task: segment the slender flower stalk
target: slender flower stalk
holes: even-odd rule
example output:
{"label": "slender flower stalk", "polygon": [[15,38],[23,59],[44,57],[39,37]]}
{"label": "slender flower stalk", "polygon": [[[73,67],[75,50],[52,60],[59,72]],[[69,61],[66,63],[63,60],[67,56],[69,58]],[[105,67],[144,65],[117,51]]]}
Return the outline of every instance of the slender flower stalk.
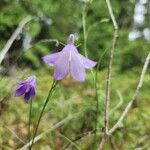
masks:
{"label": "slender flower stalk", "polygon": [[[31,124],[31,120],[32,106],[32,99],[35,97],[36,93],[36,78],[35,76],[31,76],[29,77],[25,80],[21,82],[17,82],[17,85],[20,87],[15,91],[15,95],[13,96],[18,97],[24,95],[24,99],[26,103],[27,102],[30,100],[29,110],[29,114],[28,127],[28,132],[29,142],[31,137],[31,132],[30,128]],[[29,146],[30,148],[30,145]]]}
{"label": "slender flower stalk", "polygon": [[43,106],[41,113],[40,113],[38,121],[36,126],[35,131],[33,135],[32,144],[31,142],[30,150],[31,150],[34,142],[35,137],[37,133],[41,119],[43,115],[43,114],[48,102],[49,102],[50,99],[56,86],[57,82],[55,79],[52,84],[47,97]]}
{"label": "slender flower stalk", "polygon": [[[86,23],[87,10],[87,6],[86,3],[83,7],[82,15],[82,19],[83,33],[84,44],[84,48],[85,56],[88,57],[87,49],[87,45],[88,31],[90,28],[90,26],[87,30]],[[96,73],[94,77],[94,73],[92,69],[90,70],[94,80],[93,79],[94,83],[95,92],[96,106],[96,113],[95,128],[95,134],[97,131],[97,126],[98,118],[97,120],[98,112],[99,105],[98,98],[98,94],[97,79],[97,71],[99,66],[100,62],[98,62],[99,64],[97,64],[96,71]],[[95,137],[96,139],[96,136]]]}
{"label": "slender flower stalk", "polygon": [[[29,137],[29,142],[31,138],[31,123],[32,111],[32,99],[30,100],[29,113],[29,127],[28,131],[29,129],[28,133]],[[30,145],[29,146],[30,148]]]}
{"label": "slender flower stalk", "polygon": [[86,3],[83,7],[82,16],[82,20],[83,32],[84,46],[84,48],[85,56],[88,57],[87,48],[87,36],[86,23],[86,17],[87,13],[86,8]]}
{"label": "slender flower stalk", "polygon": [[118,35],[118,25],[117,23],[114,15],[113,12],[110,0],[105,0],[108,8],[109,14],[111,18],[113,24],[114,30],[114,32],[112,42],[112,47],[110,51],[110,55],[108,69],[107,79],[106,88],[106,94],[105,105],[104,120],[104,134],[102,138],[100,145],[99,143],[99,148],[97,149],[102,150],[104,145],[104,144],[107,140],[109,138],[108,134],[109,128],[109,105],[110,101],[111,87],[112,70],[113,57],[116,44]]}
{"label": "slender flower stalk", "polygon": [[[85,56],[88,57],[87,48],[87,44],[88,32],[90,28],[90,26],[87,30],[86,23],[87,10],[87,6],[86,3],[83,7],[82,15],[82,19],[83,33],[84,44],[84,48]],[[94,73],[92,69],[90,69],[92,75],[94,80],[93,79],[94,83],[95,92],[96,106],[96,114],[95,129],[95,134],[97,131],[97,126],[98,118],[97,120],[98,112],[99,105],[98,98],[98,94],[97,79],[97,74],[100,62],[100,60],[97,65],[96,70],[95,76],[94,77]]]}
{"label": "slender flower stalk", "polygon": [[107,49],[106,49],[99,58],[96,69],[94,82],[95,86],[95,92],[96,106],[96,114],[95,129],[95,134],[97,131],[98,118],[99,110],[99,102],[98,87],[98,71],[100,67],[102,61],[107,51]]}

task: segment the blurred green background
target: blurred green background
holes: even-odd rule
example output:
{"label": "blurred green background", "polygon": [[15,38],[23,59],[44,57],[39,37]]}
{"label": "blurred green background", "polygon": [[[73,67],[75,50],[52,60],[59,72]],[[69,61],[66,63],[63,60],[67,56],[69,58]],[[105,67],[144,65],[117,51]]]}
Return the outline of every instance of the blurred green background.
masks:
{"label": "blurred green background", "polygon": [[[34,131],[35,124],[42,105],[47,94],[53,77],[53,68],[46,65],[41,61],[41,57],[47,54],[59,51],[63,48],[63,43],[65,44],[70,33],[75,33],[78,37],[76,44],[80,53],[84,55],[85,41],[83,31],[83,22],[85,21],[86,25],[87,43],[86,42],[88,57],[93,60],[98,61],[105,51],[106,51],[98,69],[98,84],[99,104],[97,132],[100,133],[96,137],[92,135],[78,140],[70,145],[71,141],[95,129],[96,111],[96,104],[93,78],[89,70],[87,73],[87,78],[85,83],[78,83],[69,78],[62,80],[57,87],[52,99],[49,103],[41,123],[38,134],[42,133],[60,121],[71,116],[73,118],[67,121],[61,126],[49,132],[45,135],[34,145],[34,149],[44,149],[42,150],[52,149],[57,150],[64,149],[68,146],[71,149],[81,149],[86,150],[97,149],[101,138],[101,131],[104,125],[103,120],[106,80],[109,51],[111,47],[113,32],[113,26],[110,18],[105,0],[43,0],[0,0],[0,51],[4,46],[22,19],[30,15],[33,19],[26,25],[9,50],[0,66],[0,148],[5,150],[18,149],[24,145],[23,140],[26,144],[28,140],[28,115],[29,105],[25,103],[21,98],[14,98],[13,94],[17,86],[15,85],[16,81],[22,80],[33,74],[37,75],[37,95],[33,104],[32,125],[32,130]],[[134,20],[135,9],[140,1],[132,0],[113,0],[112,5],[117,22],[119,26],[119,36],[115,50],[114,56],[112,82],[111,100],[110,127],[114,125],[133,94],[139,79],[140,73],[146,57],[149,52],[150,44],[150,39],[144,36],[144,28],[149,29],[150,25],[149,2],[143,3],[145,10],[143,23],[137,25]],[[144,79],[144,85],[133,107],[124,121],[120,129],[116,131],[112,138],[116,147],[121,150],[127,150],[134,149],[145,146],[145,149],[150,149],[150,142],[149,138],[140,143],[139,140],[147,135],[150,136],[150,109],[150,96],[149,96],[150,82],[149,69]],[[129,38],[130,32],[135,29],[143,34],[134,40]],[[41,42],[44,40],[52,40],[55,39],[62,43],[56,46],[56,42]],[[113,149],[112,145],[109,141],[104,149]],[[117,109],[115,107],[119,103]]]}

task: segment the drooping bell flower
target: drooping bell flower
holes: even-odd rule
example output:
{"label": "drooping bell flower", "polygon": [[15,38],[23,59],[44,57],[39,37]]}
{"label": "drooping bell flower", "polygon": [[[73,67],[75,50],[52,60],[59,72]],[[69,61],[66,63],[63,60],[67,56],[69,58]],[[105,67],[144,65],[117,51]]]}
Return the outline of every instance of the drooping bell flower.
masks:
{"label": "drooping bell flower", "polygon": [[15,97],[17,97],[23,95],[24,95],[24,99],[27,103],[29,99],[35,97],[36,93],[36,77],[35,76],[31,76],[29,77],[25,80],[21,82],[17,82],[16,84],[20,86],[16,91],[15,93]]}
{"label": "drooping bell flower", "polygon": [[74,80],[79,81],[81,82],[85,80],[86,73],[85,72],[86,69],[93,68],[96,64],[96,62],[89,59],[80,54],[79,53],[74,43],[75,38],[73,34],[71,34],[68,39],[67,45],[62,49],[62,51],[52,54],[45,56],[42,58],[45,63],[49,65],[54,65],[54,79],[56,80],[60,80],[64,78],[68,75],[70,75],[72,76]]}

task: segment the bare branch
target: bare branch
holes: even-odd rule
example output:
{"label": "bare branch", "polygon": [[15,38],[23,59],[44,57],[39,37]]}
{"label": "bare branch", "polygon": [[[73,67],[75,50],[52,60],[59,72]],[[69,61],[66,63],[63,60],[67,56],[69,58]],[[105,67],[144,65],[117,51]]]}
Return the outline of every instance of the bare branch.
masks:
{"label": "bare branch", "polygon": [[105,143],[107,136],[106,138],[104,134],[101,141],[101,144],[100,142],[99,146],[98,150],[103,150],[103,147]]}
{"label": "bare branch", "polygon": [[73,145],[77,150],[81,150],[80,147],[77,147],[79,146],[70,139],[64,135],[59,132],[58,133],[58,134],[69,142],[69,144]]}
{"label": "bare branch", "polygon": [[108,128],[109,120],[109,105],[110,99],[111,83],[112,73],[112,69],[113,55],[116,43],[116,42],[118,35],[118,26],[113,13],[111,4],[109,0],[106,0],[106,2],[109,12],[110,16],[112,20],[115,31],[114,32],[112,44],[112,47],[110,51],[110,56],[108,70],[107,80],[106,89],[106,94],[105,109],[105,114],[104,118],[105,128],[105,134],[107,134],[108,130],[109,126]]}
{"label": "bare branch", "polygon": [[22,30],[27,23],[33,19],[31,17],[27,17],[25,18],[20,22],[18,26],[14,32],[11,36],[9,40],[7,42],[3,49],[1,50],[0,55],[0,65],[3,60],[6,54],[9,50],[13,43],[21,32],[22,32]]}
{"label": "bare branch", "polygon": [[109,131],[108,127],[109,129],[109,110],[110,96],[111,86],[112,70],[113,56],[116,43],[118,35],[118,27],[115,17],[113,13],[112,8],[110,1],[111,0],[106,0],[106,3],[108,8],[109,14],[113,23],[114,29],[115,30],[113,35],[112,46],[111,50],[110,51],[110,56],[109,60],[108,73],[107,77],[106,92],[105,108],[104,121],[104,134],[102,138],[102,140],[99,146],[99,150],[102,150],[103,148],[103,146],[105,142],[107,139],[108,129]]}
{"label": "bare branch", "polygon": [[144,79],[146,71],[147,71],[148,66],[150,62],[150,53],[149,53],[145,61],[141,74],[140,79],[134,94],[128,104],[124,111],[115,125],[110,129],[108,134],[110,135],[114,132],[115,132],[117,128],[119,128],[120,125],[127,114],[131,108],[131,107],[133,103],[136,99],[143,84]]}
{"label": "bare branch", "polygon": [[6,127],[13,135],[15,137],[20,141],[25,144],[25,141],[18,136],[13,130],[7,127]]}
{"label": "bare branch", "polygon": [[[97,129],[100,130],[100,131],[95,133],[95,131],[96,130],[90,130],[92,131],[85,132],[76,136],[72,141],[74,143],[78,143],[85,140],[86,139],[92,136],[95,136],[95,134],[97,135],[101,135],[101,129],[102,128]],[[72,143],[69,143],[65,145],[62,149],[62,150],[71,149],[72,145],[73,147]]]}
{"label": "bare branch", "polygon": [[[35,143],[38,141],[44,136],[50,132],[58,128],[64,124],[65,123],[69,121],[79,115],[81,113],[76,113],[62,120],[51,127],[42,133],[35,137],[34,142]],[[28,148],[32,142],[32,140],[29,142],[21,148],[20,149],[20,150],[24,150],[28,149]]]}
{"label": "bare branch", "polygon": [[138,149],[138,145],[139,147],[140,145],[145,143],[144,142],[148,141],[150,138],[150,134],[147,134],[145,135],[139,139],[135,145],[135,149]]}
{"label": "bare branch", "polygon": [[104,118],[105,128],[105,132],[107,135],[108,130],[109,126],[108,128],[109,120],[109,109],[110,97],[111,85],[112,71],[113,54],[114,52],[116,41],[118,34],[117,35],[117,30],[115,30],[112,43],[112,47],[110,51],[110,57],[108,69],[108,74],[107,76],[108,80],[107,78],[106,90],[106,94],[105,109],[105,114]]}
{"label": "bare branch", "polygon": [[116,21],[115,17],[113,13],[112,8],[110,1],[111,0],[106,0],[107,5],[109,12],[109,14],[112,20],[113,24],[115,30],[118,30],[118,25]]}

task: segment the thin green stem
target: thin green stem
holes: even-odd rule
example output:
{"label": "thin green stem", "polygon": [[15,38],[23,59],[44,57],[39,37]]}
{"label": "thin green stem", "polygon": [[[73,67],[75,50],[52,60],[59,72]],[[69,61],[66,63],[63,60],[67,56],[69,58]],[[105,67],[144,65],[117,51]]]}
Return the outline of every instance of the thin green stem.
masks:
{"label": "thin green stem", "polygon": [[36,126],[32,141],[30,149],[31,150],[34,142],[35,137],[37,133],[38,128],[43,114],[47,104],[49,101],[52,95],[57,83],[58,82],[54,80],[52,84],[47,97],[44,104],[41,112]]}
{"label": "thin green stem", "polygon": [[100,67],[102,61],[107,51],[107,49],[105,49],[105,50],[99,58],[98,61],[96,69],[95,77],[95,81],[97,84],[98,76],[98,71]]}
{"label": "thin green stem", "polygon": [[95,79],[95,83],[94,81],[95,85],[95,92],[96,106],[96,115],[95,128],[95,134],[97,131],[97,127],[98,117],[99,103],[98,89],[98,84],[97,86],[98,80],[98,71],[100,67],[101,62],[107,51],[106,49],[99,58],[98,63],[96,68]]}
{"label": "thin green stem", "polygon": [[95,85],[95,89],[96,93],[95,97],[96,101],[96,115],[95,128],[95,134],[97,132],[97,128],[98,116],[99,104],[98,91],[98,87],[96,82]]}
{"label": "thin green stem", "polygon": [[82,13],[82,18],[83,32],[84,44],[84,48],[85,56],[88,57],[87,50],[87,36],[86,23],[86,16],[87,14],[86,9],[86,5],[84,5]]}
{"label": "thin green stem", "polygon": [[[32,113],[32,99],[30,100],[29,111],[29,129],[28,130],[29,142],[31,138],[31,128],[30,130],[31,124],[31,119],[32,115],[31,117]],[[29,147],[30,149],[30,146]]]}
{"label": "thin green stem", "polygon": [[[85,55],[88,59],[87,46],[87,39],[89,30],[87,30],[86,25],[86,20],[87,12],[86,8],[87,10],[87,5],[85,4],[83,8],[82,14],[82,18],[83,32],[84,46]],[[92,69],[90,69],[93,79],[96,91],[96,98],[97,102],[96,107],[97,108],[96,113],[98,112],[98,106],[99,108],[98,104],[99,106],[98,101],[98,94],[97,90],[98,92],[97,85],[97,80],[94,75],[94,73]],[[97,113],[96,115],[95,130],[96,132],[97,124]]]}
{"label": "thin green stem", "polygon": [[87,32],[87,38],[89,34],[94,28],[95,27],[100,24],[103,23],[108,22],[110,20],[106,18],[102,19],[101,20],[94,23],[90,26],[88,27]]}

